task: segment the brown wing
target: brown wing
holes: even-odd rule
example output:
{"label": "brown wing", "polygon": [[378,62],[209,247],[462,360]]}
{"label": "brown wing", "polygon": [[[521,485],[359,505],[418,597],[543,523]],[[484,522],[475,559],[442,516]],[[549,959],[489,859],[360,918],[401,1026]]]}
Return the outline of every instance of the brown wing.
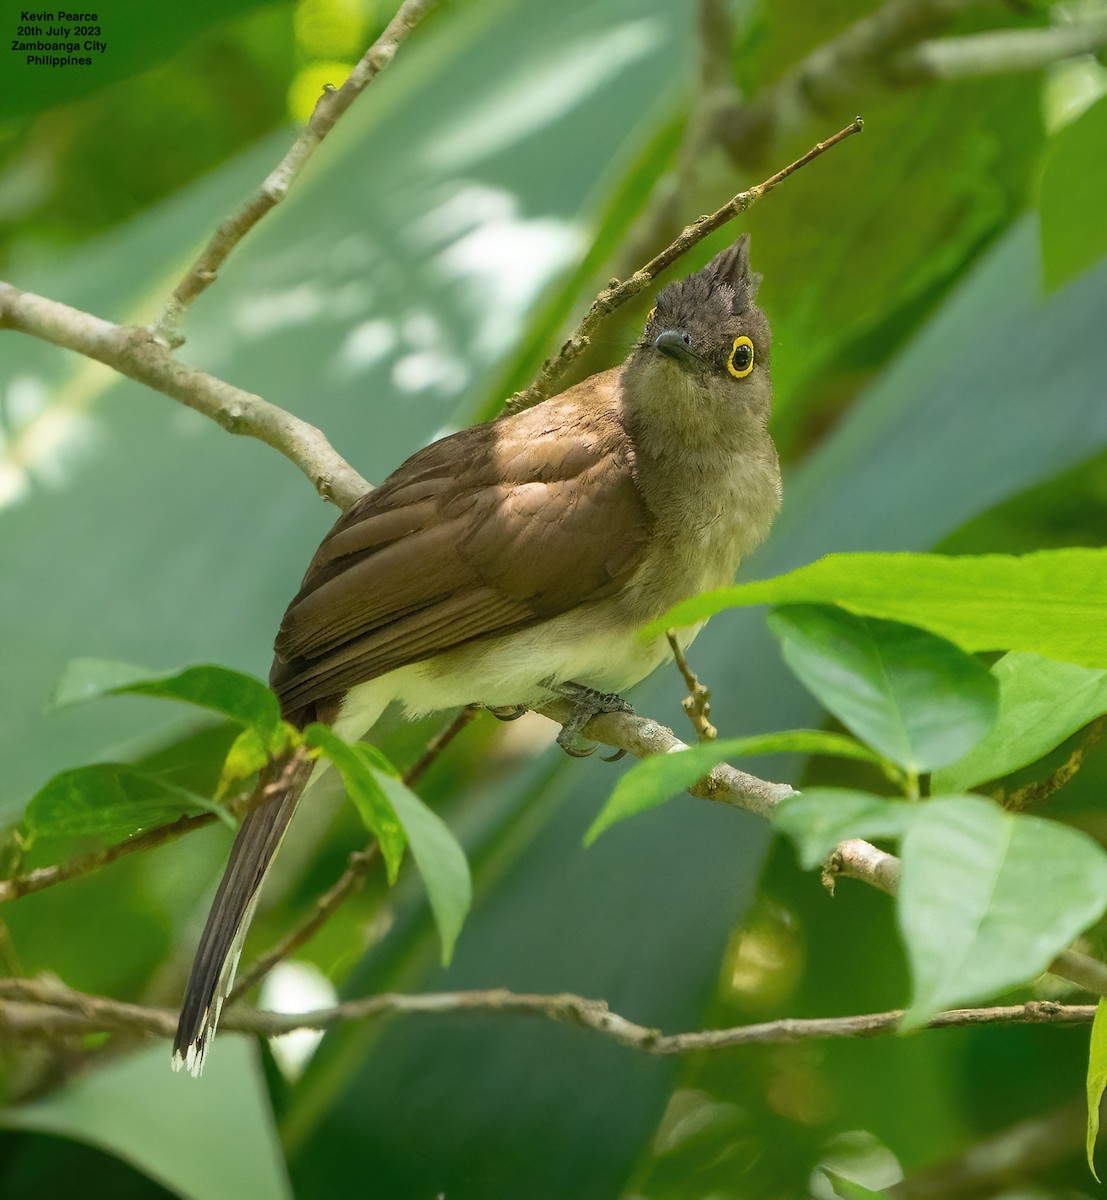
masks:
{"label": "brown wing", "polygon": [[649,516],[635,484],[617,404],[618,372],[608,372],[524,413],[456,433],[422,450],[342,516],[320,546],[278,632],[271,682],[288,714],[406,664],[420,661],[467,642],[524,628],[615,591],[637,566],[649,528]]}

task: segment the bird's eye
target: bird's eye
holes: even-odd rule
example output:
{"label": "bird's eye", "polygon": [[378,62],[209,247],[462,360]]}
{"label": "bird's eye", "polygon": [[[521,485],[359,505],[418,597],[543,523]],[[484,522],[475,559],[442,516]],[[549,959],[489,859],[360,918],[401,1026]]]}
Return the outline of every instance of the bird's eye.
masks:
{"label": "bird's eye", "polygon": [[750,338],[744,335],[735,339],[733,346],[727,361],[727,368],[730,374],[736,378],[744,378],[751,373],[754,363],[754,347]]}
{"label": "bird's eye", "polygon": [[657,311],[655,305],[649,312],[646,319],[646,325],[648,326],[654,319]]}

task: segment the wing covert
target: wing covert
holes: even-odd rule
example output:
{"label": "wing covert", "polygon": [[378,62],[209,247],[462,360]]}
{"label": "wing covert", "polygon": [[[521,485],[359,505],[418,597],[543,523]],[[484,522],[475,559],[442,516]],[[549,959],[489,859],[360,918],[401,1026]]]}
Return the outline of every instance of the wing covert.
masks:
{"label": "wing covert", "polygon": [[609,372],[526,412],[462,431],[424,448],[342,516],[321,544],[278,632],[271,682],[288,712],[469,641],[519,630],[615,592],[637,567],[651,522],[635,482],[627,439],[617,418],[617,372]]}

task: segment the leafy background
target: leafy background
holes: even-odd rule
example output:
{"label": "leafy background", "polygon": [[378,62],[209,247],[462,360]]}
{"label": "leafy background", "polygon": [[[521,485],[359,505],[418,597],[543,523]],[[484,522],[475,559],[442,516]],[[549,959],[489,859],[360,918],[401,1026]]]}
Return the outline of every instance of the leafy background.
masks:
{"label": "leafy background", "polygon": [[[685,169],[681,220],[707,210],[863,112],[867,129],[768,197],[746,220],[775,336],[776,432],[787,467],[785,512],[744,577],[771,576],[837,550],[948,550],[967,553],[1100,544],[1107,511],[1106,252],[1102,221],[1103,69],[1091,59],[1040,75],[1003,76],[898,92],[869,82],[845,102],[780,132],[768,161],[737,168],[708,149]],[[0,1189],[10,1197],[66,1195],[78,1170],[85,1195],[491,1197],[783,1197],[833,1194],[817,1167],[861,1156],[916,1172],[1020,1121],[1080,1100],[1087,1031],[1014,1028],[750,1049],[684,1061],[649,1059],[580,1031],[514,1018],[440,1018],[337,1028],[295,1076],[258,1045],[222,1037],[200,1085],[168,1074],[165,1047],[80,1063],[45,1047],[4,1051]],[[695,7],[672,0],[456,0],[423,27],[327,141],[285,204],[264,221],[190,316],[183,357],[314,422],[372,480],[431,438],[489,412],[531,373],[570,318],[624,261],[653,188],[671,177],[696,88]],[[563,760],[539,720],[506,728],[482,720],[430,775],[422,792],[464,841],[474,870],[476,901],[449,970],[441,969],[423,889],[407,875],[391,896],[376,877],[304,953],[342,993],[492,986],[601,996],[634,1020],[676,1031],[788,1015],[835,1015],[904,1005],[907,972],[886,898],[844,883],[833,903],[757,819],[685,797],[604,836],[585,852],[580,841],[623,768]],[[12,821],[48,776],[79,762],[133,758],[210,790],[233,732],[134,697],[47,714],[47,701],[67,662],[88,655],[164,668],[213,661],[265,675],[273,630],[331,513],[284,460],[129,382],[47,345],[8,334],[0,367],[0,646],[0,810]],[[0,71],[0,243],[12,282],[117,321],[148,322],[205,235],[279,157],[306,105],[392,14],[382,0],[299,0],[298,4],[165,4],[155,37],[145,8],[103,14],[113,53],[89,73]],[[230,835],[218,827],[9,906],[2,919],[20,968],[124,999],[174,1004]],[[788,671],[758,609],[722,613],[694,646],[723,737],[819,724],[819,708]],[[273,878],[250,945],[266,946],[329,884],[364,837],[352,808],[332,796],[304,814]],[[737,3],[733,76],[754,97],[869,4]],[[1078,1108],[1034,1195],[1089,1196]],[[1051,810],[1100,835],[1106,755],[1096,752]],[[638,709],[681,728],[679,678],[664,671],[636,691]],[[412,761],[437,723],[389,725],[381,743],[397,762]],[[620,360],[636,334],[630,313],[597,346],[590,369]],[[796,782],[803,773],[773,757],[750,769]],[[818,761],[818,781],[850,784],[852,767]]]}

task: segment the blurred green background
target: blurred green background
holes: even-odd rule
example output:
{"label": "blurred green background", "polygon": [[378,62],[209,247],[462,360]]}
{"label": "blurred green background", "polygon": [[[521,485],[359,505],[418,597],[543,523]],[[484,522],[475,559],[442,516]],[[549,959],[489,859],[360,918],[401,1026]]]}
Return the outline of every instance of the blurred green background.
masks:
{"label": "blurred green background", "polygon": [[[789,181],[676,269],[683,274],[748,227],[774,333],[775,431],[786,465],[784,514],[744,577],[774,574],[838,550],[1014,551],[1102,542],[1107,522],[1107,245],[1104,220],[1107,70],[1089,55],[1030,71],[905,84],[887,56],[852,65],[834,88],[780,90],[795,65],[876,8],[872,1],[453,0],[424,23],[326,141],[288,198],[250,236],[188,318],[181,357],[312,421],[367,478],[377,480],[427,440],[489,414],[526,381],[609,276],[624,276],[692,220],[863,113],[867,129]],[[109,1196],[690,1200],[851,1196],[829,1170],[905,1197],[962,1195],[924,1172],[984,1141],[1044,1127],[1082,1096],[1086,1030],[1010,1028],[738,1050],[684,1061],[648,1058],[582,1031],[519,1018],[433,1018],[341,1027],[296,1065],[247,1040],[222,1036],[200,1083],[168,1074],[168,1047],[1,1041],[0,1194],[7,1197]],[[842,1015],[903,1004],[906,975],[887,900],[846,882],[833,902],[756,818],[684,797],[582,849],[581,837],[623,766],[570,761],[549,747],[552,729],[531,716],[511,727],[481,718],[433,769],[421,789],[463,839],[475,870],[476,901],[450,970],[440,969],[422,886],[406,874],[391,896],[375,876],[261,997],[285,1005],[376,991],[499,986],[600,996],[629,1018],[672,1031],[788,1016]],[[133,697],[47,715],[50,691],[68,660],[90,655],[164,668],[209,660],[264,675],[280,614],[334,511],[275,453],[56,347],[8,332],[0,342],[0,812],[9,823],[48,776],[88,760],[132,757],[210,789],[233,732]],[[116,3],[99,14],[110,51],[89,70],[0,66],[0,255],[8,281],[118,322],[148,323],[211,230],[278,161],[325,82],[337,84],[394,11],[387,0],[174,3]],[[5,971],[56,974],[72,987],[155,1005],[176,1003],[230,836],[214,828],[78,881],[23,898],[0,913]],[[693,648],[723,737],[819,721],[754,610],[721,614]],[[310,907],[365,837],[352,810],[333,795],[303,814],[271,880],[246,953],[261,951]],[[962,1194],[1035,1198],[1090,1196],[1078,1106],[1039,1162]],[[1104,17],[1105,5],[972,4],[921,31],[943,37]],[[1053,805],[1100,836],[1107,755],[1101,749]],[[638,709],[681,730],[680,679],[664,670],[636,690]],[[582,371],[622,360],[650,299],[605,328]],[[401,763],[413,761],[440,722],[388,723],[382,744]],[[732,28],[704,56],[700,20],[723,14]],[[796,782],[796,767],[773,759],[750,769]],[[35,854],[54,862],[76,847],[43,846]],[[847,770],[818,764],[821,783]]]}

